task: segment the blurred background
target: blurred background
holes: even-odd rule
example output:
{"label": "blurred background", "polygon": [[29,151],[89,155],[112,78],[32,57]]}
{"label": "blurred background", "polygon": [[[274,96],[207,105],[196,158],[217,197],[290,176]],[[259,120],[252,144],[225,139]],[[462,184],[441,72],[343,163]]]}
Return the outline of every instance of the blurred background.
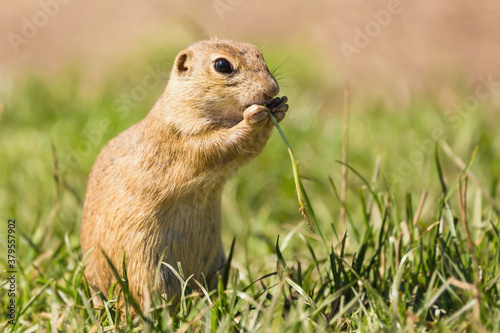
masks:
{"label": "blurred background", "polygon": [[56,0],[24,1],[4,0],[0,5],[0,74],[11,78],[30,70],[52,74],[75,62],[82,64],[89,79],[97,79],[119,60],[145,49],[164,49],[173,44],[180,47],[210,36],[250,41],[261,46],[272,44],[293,44],[292,48],[280,53],[283,62],[292,60],[296,52],[308,51],[311,70],[321,68],[320,74],[325,76],[326,83],[342,84],[349,80],[357,94],[366,94],[408,102],[412,92],[420,91],[431,92],[450,102],[454,83],[451,79],[458,76],[466,84],[475,85],[479,77],[491,75],[500,82],[500,26],[498,22],[500,3],[494,0],[487,0],[477,3],[464,0],[438,2],[402,0],[350,1],[317,1],[308,4],[294,0],[285,2],[254,0],[176,1],[147,0],[143,1],[100,1]]}

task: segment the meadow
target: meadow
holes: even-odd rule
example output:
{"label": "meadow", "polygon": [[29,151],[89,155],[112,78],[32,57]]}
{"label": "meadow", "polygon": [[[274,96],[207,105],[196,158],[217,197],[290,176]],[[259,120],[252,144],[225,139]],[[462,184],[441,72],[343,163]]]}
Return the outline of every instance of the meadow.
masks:
{"label": "meadow", "polygon": [[[308,62],[305,51],[284,62],[283,54],[295,47],[266,46],[265,55],[271,68],[276,68],[283,95],[288,95],[290,110],[281,126],[298,163],[302,195],[312,231],[300,212],[290,157],[277,130],[260,156],[241,170],[226,186],[223,199],[223,239],[230,263],[219,283],[218,296],[203,289],[188,289],[176,309],[152,293],[148,309],[133,317],[116,310],[116,300],[110,300],[104,308],[92,309],[90,292],[82,277],[84,261],[78,237],[87,176],[99,151],[108,140],[145,116],[164,88],[170,67],[178,48],[173,44],[170,48],[132,55],[92,80],[86,79],[86,69],[76,64],[51,77],[28,72],[0,90],[0,169],[1,255],[2,275],[7,275],[7,221],[15,218],[16,296],[14,325],[2,314],[1,328],[8,332],[100,332],[107,331],[136,332],[288,332],[337,331],[390,332],[500,332],[500,237],[499,233],[500,117],[493,98],[499,92],[479,81],[472,89],[457,77],[453,79],[455,102],[447,106],[432,91],[415,93],[403,107],[373,96],[358,96],[355,84],[350,86],[350,103],[344,103],[345,84],[332,82],[319,66]],[[7,314],[9,281],[2,281],[1,312]],[[126,276],[120,283],[128,310],[135,306],[126,293]],[[350,115],[347,128],[344,115]]]}

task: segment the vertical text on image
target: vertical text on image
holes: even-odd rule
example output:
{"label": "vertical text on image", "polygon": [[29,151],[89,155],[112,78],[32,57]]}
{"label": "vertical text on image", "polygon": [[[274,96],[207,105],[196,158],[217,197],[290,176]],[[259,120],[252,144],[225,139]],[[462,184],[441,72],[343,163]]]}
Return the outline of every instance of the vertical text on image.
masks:
{"label": "vertical text on image", "polygon": [[15,324],[16,314],[16,275],[17,271],[16,264],[16,236],[15,238],[16,230],[16,223],[15,219],[8,219],[7,244],[7,276],[8,295],[9,299],[8,303],[6,307],[6,315],[9,324]]}

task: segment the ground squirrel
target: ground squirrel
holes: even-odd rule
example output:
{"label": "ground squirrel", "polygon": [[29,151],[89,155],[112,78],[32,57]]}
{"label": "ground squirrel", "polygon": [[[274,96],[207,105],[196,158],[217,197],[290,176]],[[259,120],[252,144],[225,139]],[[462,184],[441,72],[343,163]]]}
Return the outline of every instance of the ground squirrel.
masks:
{"label": "ground squirrel", "polygon": [[[268,115],[270,111],[278,121],[283,119],[288,108],[285,99],[272,98],[279,93],[279,86],[265,63],[262,53],[254,45],[219,39],[213,39],[196,43],[177,55],[165,91],[145,118],[113,139],[103,148],[96,161],[89,177],[83,211],[81,245],[84,253],[94,248],[86,263],[85,275],[90,285],[106,294],[116,279],[102,254],[103,250],[120,271],[122,259],[125,252],[130,291],[140,303],[144,286],[149,286],[170,298],[180,294],[180,283],[170,269],[159,263],[164,261],[176,268],[180,261],[185,276],[194,275],[194,279],[213,288],[217,286],[217,272],[225,265],[226,259],[221,241],[221,193],[224,183],[244,164],[261,152],[272,131],[273,124]],[[154,278],[159,266],[159,277]]]}

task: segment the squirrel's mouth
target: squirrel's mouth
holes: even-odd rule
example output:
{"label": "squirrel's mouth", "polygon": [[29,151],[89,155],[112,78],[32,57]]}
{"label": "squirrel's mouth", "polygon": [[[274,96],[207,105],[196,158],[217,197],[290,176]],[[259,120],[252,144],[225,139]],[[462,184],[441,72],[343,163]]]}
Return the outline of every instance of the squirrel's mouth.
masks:
{"label": "squirrel's mouth", "polygon": [[243,109],[245,109],[253,105],[266,105],[270,103],[273,99],[274,98],[270,98],[263,100],[265,99],[256,100],[249,103],[251,104],[246,104]]}
{"label": "squirrel's mouth", "polygon": [[265,106],[269,108],[270,109],[276,108],[280,105],[287,102],[288,100],[286,96],[282,96],[284,97],[279,97],[271,98],[263,101],[254,103],[244,106],[244,109],[256,104]]}

